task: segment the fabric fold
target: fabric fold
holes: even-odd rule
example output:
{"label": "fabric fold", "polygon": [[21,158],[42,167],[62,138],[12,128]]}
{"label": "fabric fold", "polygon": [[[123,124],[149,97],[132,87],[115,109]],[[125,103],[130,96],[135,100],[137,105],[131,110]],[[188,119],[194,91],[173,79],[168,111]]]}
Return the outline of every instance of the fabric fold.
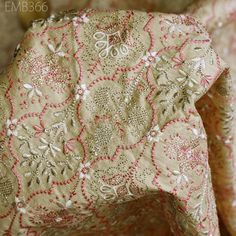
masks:
{"label": "fabric fold", "polygon": [[[231,140],[230,128],[232,120],[230,101],[230,78],[227,66],[213,49],[210,37],[204,26],[191,16],[133,11],[87,11],[72,12],[35,22],[25,35],[12,64],[0,81],[7,85],[2,86],[0,97],[1,106],[5,107],[5,113],[0,115],[1,168],[0,183],[0,196],[4,204],[0,205],[0,233],[4,235],[69,235],[75,231],[80,235],[172,235],[202,235],[215,236],[220,235],[211,175],[219,202],[219,208],[227,226],[232,224],[224,218],[229,201],[222,192],[232,191],[232,185],[226,186],[225,177],[230,179],[233,174],[232,161],[220,155],[223,160],[216,159],[219,152],[225,152]],[[220,174],[218,168],[223,163],[231,167]],[[210,153],[210,167],[208,161],[208,153]],[[225,185],[224,191],[220,186]]]}

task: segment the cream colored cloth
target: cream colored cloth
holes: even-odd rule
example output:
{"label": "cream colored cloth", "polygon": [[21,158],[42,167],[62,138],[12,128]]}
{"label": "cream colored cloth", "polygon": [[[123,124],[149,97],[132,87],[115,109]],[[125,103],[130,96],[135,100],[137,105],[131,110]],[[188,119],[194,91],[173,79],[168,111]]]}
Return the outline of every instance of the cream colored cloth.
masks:
{"label": "cream colored cloth", "polygon": [[[215,206],[215,195],[219,214],[231,234],[236,236],[235,197],[235,157],[234,153],[235,101],[235,89],[229,75],[229,70],[212,48],[216,48],[231,66],[230,70],[235,81],[234,48],[234,38],[235,2],[229,1],[203,1],[190,7],[188,14],[197,17],[207,28],[190,16],[130,11],[88,11],[69,14],[39,22],[27,32],[16,57],[7,74],[2,77],[0,91],[1,114],[0,118],[2,126],[1,139],[1,157],[0,196],[4,204],[0,208],[0,227],[3,233],[26,235],[69,235],[75,231],[79,235],[191,235],[219,235],[219,229]],[[229,46],[224,42],[230,42]]]}
{"label": "cream colored cloth", "polygon": [[[50,12],[53,14],[61,11],[73,9],[85,9],[83,8],[106,9],[114,8],[121,9],[134,9],[143,10],[164,12],[175,13],[179,13],[183,11],[193,0],[164,0],[134,1],[120,0],[118,1],[112,0],[53,0],[48,0]],[[24,29],[21,25],[20,19],[15,9],[19,6],[17,0],[2,0],[0,3],[0,36],[1,40],[0,49],[0,72],[3,71],[12,60],[14,54],[14,50],[20,42],[22,38],[24,33]],[[34,6],[35,11],[42,11],[45,9],[45,5],[40,8],[38,3],[35,8]],[[28,14],[32,14],[32,5],[29,4],[27,9],[30,10]],[[24,0],[25,2],[28,0]],[[30,24],[30,18],[29,21]]]}
{"label": "cream colored cloth", "polygon": [[[51,18],[44,22],[35,23],[25,36],[15,60],[2,80],[2,105],[5,109],[5,116],[1,115],[2,160],[1,165],[1,195],[3,203],[1,207],[1,234],[7,233],[27,235],[34,231],[36,235],[66,235],[76,230],[79,235],[90,233],[98,234],[131,235],[137,234],[152,235],[168,235],[172,231],[176,235],[219,235],[219,229],[210,171],[206,136],[200,116],[194,105],[208,90],[218,77],[221,88],[227,89],[229,78],[225,65],[211,47],[211,41],[204,27],[193,18],[189,16],[128,11],[116,11],[98,12],[92,11],[72,13],[61,18]],[[223,100],[227,98],[228,94],[220,94]]]}

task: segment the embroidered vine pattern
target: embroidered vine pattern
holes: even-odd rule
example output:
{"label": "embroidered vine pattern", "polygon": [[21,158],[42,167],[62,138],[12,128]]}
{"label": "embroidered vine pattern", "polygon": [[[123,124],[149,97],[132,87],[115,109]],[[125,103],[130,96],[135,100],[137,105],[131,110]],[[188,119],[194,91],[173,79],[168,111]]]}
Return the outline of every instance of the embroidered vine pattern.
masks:
{"label": "embroidered vine pattern", "polygon": [[[63,18],[54,16],[45,21],[35,23],[22,45],[32,39],[39,40],[43,53],[36,48],[20,48],[16,57],[16,66],[21,78],[15,78],[13,72],[10,76],[10,85],[5,93],[10,105],[10,116],[5,119],[2,134],[7,140],[3,145],[8,151],[7,155],[12,156],[12,166],[0,175],[0,197],[4,202],[4,215],[0,217],[0,225],[11,212],[15,214],[10,224],[5,224],[4,232],[8,233],[15,227],[27,234],[35,230],[35,235],[52,234],[62,226],[72,232],[74,229],[87,233],[94,228],[102,232],[107,229],[116,232],[128,228],[132,228],[138,216],[126,222],[121,218],[127,214],[126,209],[136,212],[143,207],[131,205],[144,199],[157,207],[150,207],[145,211],[139,211],[144,220],[148,215],[154,219],[160,206],[164,205],[167,212],[172,210],[158,193],[171,194],[174,198],[175,209],[177,217],[189,219],[187,224],[177,228],[174,224],[170,226],[180,234],[188,231],[191,223],[208,235],[213,234],[218,227],[216,213],[212,201],[213,195],[210,182],[207,161],[206,137],[200,119],[193,105],[196,100],[215,79],[215,74],[208,70],[209,63],[213,67],[216,56],[210,48],[208,38],[195,20],[189,17],[165,16],[157,14],[137,13],[131,11],[123,12],[119,26],[113,17],[103,26],[97,25],[96,10],[67,14]],[[197,33],[205,39],[195,41],[186,33],[193,29],[198,29]],[[196,57],[187,59],[185,46],[200,54]],[[153,25],[160,25],[158,37],[154,31]],[[55,29],[59,31],[60,36],[49,36]],[[18,180],[18,187],[12,185],[14,175]],[[119,210],[117,216],[110,208],[118,206]],[[196,195],[195,206],[189,199]],[[19,100],[12,95],[16,92],[20,94]],[[147,43],[139,40],[143,34]],[[82,38],[90,32],[89,40]],[[135,24],[137,28],[132,29],[129,24]],[[167,220],[172,217],[165,212]],[[66,41],[73,40],[73,46]],[[13,176],[6,175],[11,170]],[[95,60],[97,66],[92,66]],[[189,208],[192,214],[187,214]],[[56,21],[58,26],[53,26]],[[181,44],[176,46],[180,40]]]}

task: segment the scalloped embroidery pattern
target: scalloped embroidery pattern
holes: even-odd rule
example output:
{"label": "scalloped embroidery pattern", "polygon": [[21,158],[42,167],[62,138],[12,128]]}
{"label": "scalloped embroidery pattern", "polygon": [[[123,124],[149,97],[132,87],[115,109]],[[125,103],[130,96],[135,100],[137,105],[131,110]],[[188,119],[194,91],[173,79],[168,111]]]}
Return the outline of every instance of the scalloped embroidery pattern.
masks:
{"label": "scalloped embroidery pattern", "polygon": [[132,235],[139,233],[146,235],[167,235],[172,231],[177,235],[219,235],[218,221],[208,159],[206,136],[201,119],[196,110],[194,104],[210,87],[225,68],[220,59],[211,48],[209,36],[198,22],[192,17],[128,11],[100,12],[90,10],[86,12],[78,12],[36,23],[26,34],[13,64],[4,78],[9,84],[0,95],[4,97],[8,113],[6,117],[1,115],[0,145],[1,150],[0,169],[0,198],[3,203],[0,207],[0,232],[4,235],[67,235],[70,233],[104,235]]}

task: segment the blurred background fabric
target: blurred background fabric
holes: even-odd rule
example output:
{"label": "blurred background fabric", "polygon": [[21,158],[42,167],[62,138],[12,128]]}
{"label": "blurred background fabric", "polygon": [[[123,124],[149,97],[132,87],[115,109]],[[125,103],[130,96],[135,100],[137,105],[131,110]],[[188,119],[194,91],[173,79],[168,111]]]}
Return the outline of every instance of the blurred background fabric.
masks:
{"label": "blurred background fabric", "polygon": [[23,35],[24,32],[18,19],[18,17],[17,12],[14,11],[10,12],[6,12],[5,9],[5,0],[1,0],[0,3],[0,37],[1,41],[0,46],[0,71],[2,71],[7,65],[10,61],[13,56],[14,50]]}

